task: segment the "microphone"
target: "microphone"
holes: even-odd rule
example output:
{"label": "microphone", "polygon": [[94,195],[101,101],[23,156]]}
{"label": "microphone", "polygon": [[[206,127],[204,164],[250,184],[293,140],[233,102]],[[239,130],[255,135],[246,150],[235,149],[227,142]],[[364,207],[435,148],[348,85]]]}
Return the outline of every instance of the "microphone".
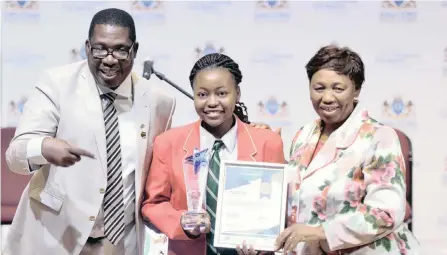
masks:
{"label": "microphone", "polygon": [[143,62],[143,75],[142,75],[145,79],[149,80],[152,73],[153,73],[153,69],[154,61],[148,60],[147,60]]}
{"label": "microphone", "polygon": [[143,75],[142,75],[145,79],[149,80],[151,76],[151,74],[155,74],[156,77],[164,81],[179,91],[183,94],[191,99],[193,99],[193,96],[189,93],[183,89],[167,78],[166,77],[165,75],[156,71],[153,66],[154,66],[154,61],[150,60],[146,60],[143,64]]}

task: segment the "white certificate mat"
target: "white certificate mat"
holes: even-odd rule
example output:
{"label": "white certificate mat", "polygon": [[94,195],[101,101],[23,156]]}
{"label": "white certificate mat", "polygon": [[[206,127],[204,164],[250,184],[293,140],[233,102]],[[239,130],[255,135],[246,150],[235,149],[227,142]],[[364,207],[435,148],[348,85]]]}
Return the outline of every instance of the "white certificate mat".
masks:
{"label": "white certificate mat", "polygon": [[219,186],[217,204],[214,243],[214,247],[225,248],[234,248],[246,241],[247,245],[253,245],[255,250],[268,251],[274,251],[276,238],[285,227],[287,192],[287,184],[285,180],[284,168],[284,164],[237,161],[222,161],[219,176]]}

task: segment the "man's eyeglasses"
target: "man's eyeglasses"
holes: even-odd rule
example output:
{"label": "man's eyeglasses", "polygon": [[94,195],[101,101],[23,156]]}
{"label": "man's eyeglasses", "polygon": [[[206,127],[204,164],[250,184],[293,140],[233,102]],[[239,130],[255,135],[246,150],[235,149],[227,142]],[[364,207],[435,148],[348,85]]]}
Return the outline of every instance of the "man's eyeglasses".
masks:
{"label": "man's eyeglasses", "polygon": [[106,49],[102,49],[94,48],[90,45],[91,51],[93,57],[99,59],[103,59],[107,57],[108,55],[112,55],[115,59],[120,60],[124,60],[128,58],[133,48],[134,44],[133,42],[129,49],[115,49],[110,51]]}

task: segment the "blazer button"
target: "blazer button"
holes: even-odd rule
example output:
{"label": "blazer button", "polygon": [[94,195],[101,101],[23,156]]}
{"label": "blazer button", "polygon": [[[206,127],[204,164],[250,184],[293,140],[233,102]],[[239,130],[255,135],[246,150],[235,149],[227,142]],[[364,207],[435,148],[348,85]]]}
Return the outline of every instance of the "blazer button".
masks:
{"label": "blazer button", "polygon": [[103,194],[105,193],[105,189],[104,188],[100,188],[99,191],[102,195]]}
{"label": "blazer button", "polygon": [[91,221],[95,221],[95,217],[94,216],[90,216],[89,219]]}

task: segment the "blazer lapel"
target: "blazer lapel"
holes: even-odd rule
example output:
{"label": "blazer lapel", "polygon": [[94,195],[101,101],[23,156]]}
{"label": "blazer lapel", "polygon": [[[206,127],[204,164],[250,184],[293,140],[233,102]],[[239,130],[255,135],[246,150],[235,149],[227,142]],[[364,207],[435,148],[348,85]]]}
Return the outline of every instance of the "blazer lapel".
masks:
{"label": "blazer lapel", "polygon": [[[352,145],[356,139],[364,120],[369,118],[366,110],[360,109],[355,109],[342,126],[332,133],[321,149],[313,159],[304,174],[302,179],[305,179],[309,177],[319,170],[330,164],[334,163],[342,156],[342,151]],[[312,137],[312,141],[318,141],[321,134],[321,129],[318,123],[315,126]],[[316,142],[313,147],[315,150],[317,142]]]}
{"label": "blazer lapel", "polygon": [[255,156],[257,154],[257,150],[255,146],[255,144],[247,126],[247,125],[236,117],[237,125],[238,129],[237,130],[237,136],[238,160],[245,161],[256,161]]}
{"label": "blazer lapel", "polygon": [[98,152],[103,170],[104,176],[107,177],[107,160],[106,147],[105,128],[102,107],[100,98],[96,83],[94,79],[87,66],[82,69],[79,82],[79,86],[77,91],[78,95],[82,100],[84,104],[84,109],[93,127]]}
{"label": "blazer lapel", "polygon": [[195,148],[196,149],[200,149],[200,120],[191,125],[191,129],[190,129],[185,141],[183,145],[183,149],[185,153],[183,159],[193,154]]}
{"label": "blazer lapel", "polygon": [[[199,175],[195,174],[194,168],[194,164],[186,163],[186,158],[193,155],[195,149],[200,150],[200,120],[191,125],[191,127],[183,145],[184,156],[179,159],[180,168],[182,172],[180,173],[183,178],[183,182],[180,182],[186,195],[188,195],[185,178],[189,178],[188,183],[197,185],[193,187],[188,187],[191,189],[200,190],[199,183]],[[187,201],[188,207],[194,206]],[[187,176],[184,175],[186,170]],[[201,194],[196,194],[199,196]]]}
{"label": "blazer lapel", "polygon": [[142,186],[145,181],[145,176],[144,174],[146,155],[148,148],[152,143],[151,137],[149,133],[151,129],[151,115],[152,117],[151,109],[152,111],[150,96],[150,86],[146,83],[142,82],[138,82],[138,77],[132,73],[132,82],[134,90],[133,96],[134,96],[133,104],[133,108],[134,114],[133,114],[136,132],[137,150],[137,161],[135,173],[136,197],[138,203],[141,193],[140,191]]}
{"label": "blazer lapel", "polygon": [[[302,140],[298,140],[294,147],[298,149],[293,149],[293,153],[290,158],[290,161],[292,161],[296,164],[293,165],[298,165],[300,170],[306,170],[311,162],[317,146],[321,133],[321,129],[318,121],[314,126],[309,128],[307,131],[308,132],[306,138]],[[303,138],[306,135],[303,129],[302,134]]]}
{"label": "blazer lapel", "polygon": [[337,153],[337,149],[336,142],[333,136],[330,136],[321,149],[314,155],[319,139],[321,135],[321,130],[319,126],[315,126],[315,129],[311,137],[311,143],[309,143],[309,150],[308,157],[305,157],[305,160],[309,160],[308,166],[306,170],[303,174],[303,180],[311,176],[317,171],[334,162],[336,158]]}

